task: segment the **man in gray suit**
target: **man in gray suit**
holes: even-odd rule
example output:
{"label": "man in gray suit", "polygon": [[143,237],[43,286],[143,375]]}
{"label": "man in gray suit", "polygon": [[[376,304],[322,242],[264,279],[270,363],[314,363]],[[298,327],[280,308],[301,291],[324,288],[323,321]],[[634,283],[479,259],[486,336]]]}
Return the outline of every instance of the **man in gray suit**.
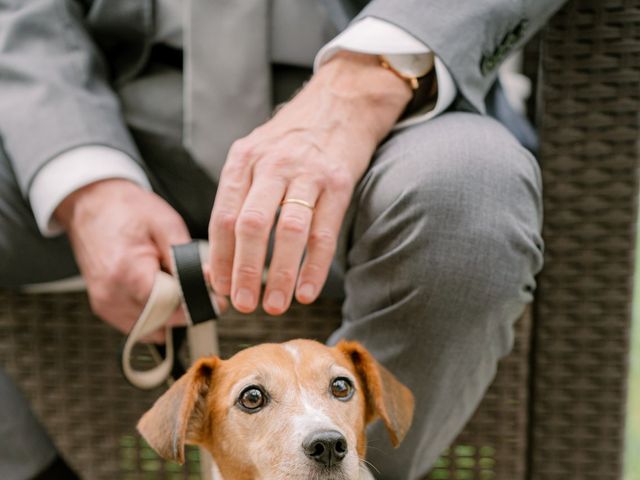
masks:
{"label": "man in gray suit", "polygon": [[[13,287],[83,274],[94,312],[118,329],[127,332],[144,305],[157,270],[168,267],[168,246],[207,235],[211,243],[210,271],[214,288],[242,312],[254,311],[264,290],[262,305],[271,315],[285,312],[293,299],[310,304],[320,295],[328,275],[344,287],[344,323],[331,339],[356,338],[415,392],[417,400],[415,422],[402,447],[392,452],[379,424],[371,429],[369,458],[382,479],[415,479],[423,476],[473,412],[495,372],[496,362],[512,348],[513,324],[531,298],[542,260],[540,182],[537,162],[498,122],[486,115],[501,60],[527,40],[563,2],[559,0],[342,0],[0,0],[0,287]],[[0,375],[0,478],[66,478],[52,446],[6,377]],[[271,232],[275,238],[266,285],[260,285]],[[271,115],[271,109],[299,89],[315,61],[315,74],[288,103]]]}

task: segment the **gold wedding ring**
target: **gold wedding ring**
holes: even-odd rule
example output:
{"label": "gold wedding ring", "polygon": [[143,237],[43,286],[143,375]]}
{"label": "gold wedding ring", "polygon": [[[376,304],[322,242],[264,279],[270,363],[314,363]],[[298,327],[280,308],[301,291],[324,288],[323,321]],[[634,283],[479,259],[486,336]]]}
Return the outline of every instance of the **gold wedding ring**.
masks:
{"label": "gold wedding ring", "polygon": [[312,204],[304,200],[293,198],[289,198],[282,201],[281,204],[283,206],[287,204],[295,204],[303,206],[308,208],[312,210],[316,207]]}

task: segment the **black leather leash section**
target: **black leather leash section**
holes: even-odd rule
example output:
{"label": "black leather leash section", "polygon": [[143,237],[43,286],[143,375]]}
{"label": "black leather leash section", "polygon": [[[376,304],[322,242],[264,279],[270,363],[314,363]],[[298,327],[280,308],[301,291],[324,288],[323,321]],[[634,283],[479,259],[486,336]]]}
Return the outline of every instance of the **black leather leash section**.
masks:
{"label": "black leather leash section", "polygon": [[[176,352],[180,352],[187,336],[187,327],[183,326],[178,326],[171,329],[171,334],[173,338],[173,344]],[[175,355],[170,376],[174,381],[178,379],[185,374],[189,365],[185,365],[179,355]],[[165,345],[153,344],[155,345],[147,344],[147,348],[151,349],[155,349],[157,355],[163,359],[166,355],[166,350]]]}
{"label": "black leather leash section", "polygon": [[181,287],[184,302],[192,323],[196,324],[219,318],[212,304],[212,301],[203,272],[198,241],[185,244],[172,246],[173,257],[176,271],[176,275]]}

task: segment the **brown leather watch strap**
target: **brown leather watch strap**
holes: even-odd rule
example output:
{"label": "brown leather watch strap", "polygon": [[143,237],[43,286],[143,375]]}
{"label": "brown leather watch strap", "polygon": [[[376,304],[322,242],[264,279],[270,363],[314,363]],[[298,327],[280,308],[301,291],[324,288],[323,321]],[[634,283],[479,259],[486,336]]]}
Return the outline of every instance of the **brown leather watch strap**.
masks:
{"label": "brown leather watch strap", "polygon": [[407,117],[423,109],[431,100],[437,92],[437,78],[434,70],[431,70],[428,74],[422,77],[418,78],[418,88],[413,91],[413,96],[404,111],[401,118]]}
{"label": "brown leather watch strap", "polygon": [[431,68],[427,74],[420,77],[414,77],[406,74],[393,67],[385,57],[381,55],[378,58],[381,66],[388,70],[402,80],[406,82],[413,92],[413,96],[402,115],[402,118],[409,116],[425,107],[436,92],[437,88],[435,69]]}

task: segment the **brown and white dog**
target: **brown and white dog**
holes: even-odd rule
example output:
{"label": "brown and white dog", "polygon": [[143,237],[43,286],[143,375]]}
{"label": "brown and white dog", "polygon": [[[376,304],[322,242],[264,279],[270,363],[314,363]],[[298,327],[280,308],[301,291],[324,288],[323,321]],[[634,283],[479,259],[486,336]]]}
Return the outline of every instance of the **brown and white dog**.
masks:
{"label": "brown and white dog", "polygon": [[159,399],[141,419],[137,427],[145,439],[162,457],[184,462],[184,444],[195,444],[205,447],[211,454],[215,462],[214,473],[215,480],[282,480],[286,479],[349,480],[373,479],[364,462],[366,448],[365,427],[376,418],[382,418],[394,446],[401,442],[411,424],[414,402],[412,393],[373,358],[365,348],[356,342],[343,341],[333,348],[308,340],[295,340],[282,344],[263,344],[243,350],[226,361],[213,357],[201,359]]}

